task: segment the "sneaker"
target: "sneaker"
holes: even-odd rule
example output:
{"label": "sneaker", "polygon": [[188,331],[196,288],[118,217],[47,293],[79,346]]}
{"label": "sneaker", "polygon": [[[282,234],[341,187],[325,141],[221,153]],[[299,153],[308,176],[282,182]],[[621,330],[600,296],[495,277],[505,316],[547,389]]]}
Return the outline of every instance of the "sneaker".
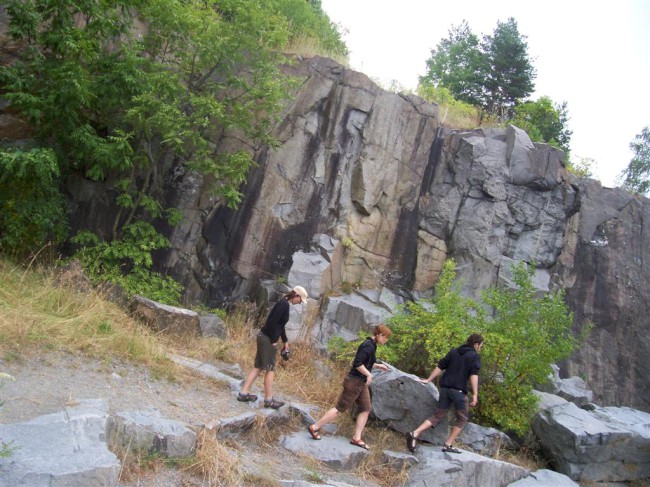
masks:
{"label": "sneaker", "polygon": [[237,397],[237,400],[241,402],[253,402],[257,400],[257,396],[253,394],[244,394],[240,392]]}
{"label": "sneaker", "polygon": [[264,407],[268,408],[277,409],[283,406],[285,403],[281,401],[277,401],[274,399],[266,400],[265,398],[264,403]]}
{"label": "sneaker", "polygon": [[406,435],[406,441],[407,449],[412,453],[414,453],[416,449],[416,439],[413,434],[412,432],[407,432]]}
{"label": "sneaker", "polygon": [[462,451],[456,448],[451,445],[443,444],[442,452],[460,454],[461,452]]}

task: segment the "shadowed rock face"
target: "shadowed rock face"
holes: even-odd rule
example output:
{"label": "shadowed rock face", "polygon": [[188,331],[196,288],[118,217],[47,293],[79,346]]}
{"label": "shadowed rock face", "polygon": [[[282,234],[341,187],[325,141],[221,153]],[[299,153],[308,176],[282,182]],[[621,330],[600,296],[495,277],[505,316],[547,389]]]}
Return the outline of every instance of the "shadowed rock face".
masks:
{"label": "shadowed rock face", "polygon": [[581,375],[585,377],[598,402],[609,405],[626,405],[650,412],[650,398],[643,391],[647,390],[650,343],[650,307],[649,302],[650,263],[648,259],[650,247],[650,207],[648,198],[635,197],[620,189],[602,188],[597,182],[586,180],[580,186],[580,211],[568,223],[565,236],[565,243],[556,269],[566,292],[566,299],[578,322],[593,321],[595,327],[585,344],[563,368],[567,375]]}
{"label": "shadowed rock face", "polygon": [[[565,373],[584,376],[599,403],[650,409],[641,391],[647,389],[650,345],[648,337],[648,252],[649,246],[648,201],[619,189],[602,188],[596,181],[578,179],[565,172],[562,152],[543,144],[533,144],[525,133],[515,127],[461,131],[439,127],[436,107],[415,96],[386,93],[362,74],[348,70],[327,58],[312,58],[290,69],[304,81],[274,132],[281,145],[274,149],[248,147],[234,137],[225,141],[220,149],[250,149],[258,164],[248,178],[243,202],[237,212],[220,206],[211,193],[213,183],[166,161],[158,187],[162,200],[182,210],[186,219],[168,234],[173,247],[161,257],[159,269],[176,277],[186,288],[185,300],[215,306],[260,294],[260,281],[288,275],[294,252],[307,252],[315,234],[326,234],[339,240],[345,248],[333,272],[344,282],[368,288],[387,287],[404,295],[418,296],[432,291],[445,258],[454,257],[465,293],[476,296],[485,286],[509,282],[509,266],[519,261],[536,262],[535,285],[542,290],[564,287],[577,324],[592,321],[597,325],[584,348],[562,367]],[[69,187],[79,227],[95,227],[99,216],[103,221],[111,212],[106,192],[78,181]]]}

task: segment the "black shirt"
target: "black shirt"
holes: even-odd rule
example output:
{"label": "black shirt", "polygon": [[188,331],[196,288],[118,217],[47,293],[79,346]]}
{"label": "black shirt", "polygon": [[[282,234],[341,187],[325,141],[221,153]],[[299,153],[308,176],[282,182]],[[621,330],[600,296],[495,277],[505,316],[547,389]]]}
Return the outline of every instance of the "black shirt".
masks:
{"label": "black shirt", "polygon": [[376,353],[377,345],[373,338],[368,337],[358,348],[353,363],[352,368],[349,373],[350,376],[356,377],[361,379],[365,382],[367,382],[367,377],[356,369],[362,365],[364,365],[368,371],[371,371],[376,361]]}
{"label": "black shirt", "polygon": [[460,390],[467,394],[467,381],[471,375],[478,375],[481,365],[480,356],[473,347],[466,345],[460,347],[451,349],[443,359],[439,362],[438,367],[445,371],[440,381],[441,387],[451,388]]}
{"label": "black shirt", "polygon": [[271,310],[264,325],[261,329],[262,332],[269,337],[271,343],[276,343],[280,337],[284,343],[288,343],[288,339],[285,330],[285,326],[289,319],[289,313],[290,305],[287,299],[282,299],[277,302]]}

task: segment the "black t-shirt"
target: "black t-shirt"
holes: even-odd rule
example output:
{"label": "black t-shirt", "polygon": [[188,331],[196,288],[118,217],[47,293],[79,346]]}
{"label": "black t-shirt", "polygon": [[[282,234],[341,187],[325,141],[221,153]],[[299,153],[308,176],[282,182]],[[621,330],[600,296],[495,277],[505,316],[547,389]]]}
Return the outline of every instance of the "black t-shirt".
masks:
{"label": "black t-shirt", "polygon": [[349,373],[350,376],[356,377],[361,379],[365,382],[367,382],[367,377],[357,370],[357,367],[364,365],[368,371],[372,371],[373,366],[376,362],[376,354],[377,344],[372,338],[368,337],[358,348],[354,359],[352,367]]}
{"label": "black t-shirt", "polygon": [[270,312],[264,325],[261,329],[262,332],[269,337],[271,343],[276,343],[280,337],[284,343],[288,342],[285,330],[285,326],[289,319],[289,313],[290,305],[287,299],[283,298],[274,305]]}

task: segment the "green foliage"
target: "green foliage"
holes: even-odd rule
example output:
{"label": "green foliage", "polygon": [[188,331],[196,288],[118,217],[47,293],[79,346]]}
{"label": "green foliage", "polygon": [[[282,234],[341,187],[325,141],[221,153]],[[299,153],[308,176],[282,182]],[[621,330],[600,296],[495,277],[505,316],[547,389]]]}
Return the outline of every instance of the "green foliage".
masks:
{"label": "green foliage", "polygon": [[431,311],[421,303],[408,303],[401,312],[394,315],[387,324],[393,332],[389,341],[385,346],[390,360],[396,367],[425,377],[447,353],[452,344],[463,343],[471,333],[480,331],[482,310],[471,299],[462,297],[455,281],[456,274],[454,261],[450,259],[446,261],[437,284]]}
{"label": "green foliage", "polygon": [[[573,316],[566,307],[563,294],[559,292],[538,297],[532,285],[533,265],[528,268],[522,263],[512,268],[515,289],[493,288],[484,292],[481,306],[469,298],[462,297],[455,279],[455,267],[452,260],[445,262],[433,301],[434,309],[430,311],[420,304],[410,304],[389,321],[394,333],[386,346],[394,364],[403,370],[422,376],[427,376],[449,349],[461,345],[471,333],[477,332],[483,335],[485,342],[482,352],[479,399],[477,414],[482,423],[523,434],[529,429],[529,421],[535,411],[536,399],[532,392],[532,386],[546,382],[551,371],[550,365],[568,357],[584,338],[589,326],[576,337],[572,334]],[[491,316],[486,313],[489,308]]]}
{"label": "green foliage", "polygon": [[363,340],[362,338],[354,341],[346,341],[342,336],[334,336],[327,342],[327,350],[333,360],[343,363],[351,363],[355,355],[357,349]]}
{"label": "green foliage", "polygon": [[4,253],[20,255],[36,251],[48,242],[59,243],[64,239],[67,231],[65,201],[58,189],[59,169],[54,152],[48,149],[40,148],[26,149],[0,148],[0,248]]}
{"label": "green foliage", "polygon": [[486,344],[482,352],[484,364],[481,373],[482,390],[478,413],[485,421],[522,434],[528,429],[529,419],[535,411],[536,402],[532,398],[532,387],[547,382],[552,370],[550,365],[569,357],[585,336],[590,327],[588,326],[576,337],[573,333],[573,315],[567,308],[561,291],[538,297],[531,281],[536,268],[520,263],[512,268],[515,289],[506,288],[502,289],[492,288],[484,293],[483,302],[493,310],[492,319],[484,334]]}
{"label": "green foliage", "polygon": [[438,87],[441,86],[446,88],[456,100],[477,106],[481,106],[484,95],[483,90],[483,84],[488,67],[486,63],[487,59],[485,55],[481,50],[478,37],[472,33],[467,22],[463,21],[460,26],[452,26],[448,34],[448,38],[442,40],[438,43],[437,48],[431,51],[431,57],[426,61],[428,73],[420,78],[420,84]]}
{"label": "green foliage", "polygon": [[455,99],[448,88],[442,85],[436,86],[427,81],[418,84],[417,94],[425,100],[438,104],[438,115],[441,123],[458,128],[473,128],[479,125],[478,109],[474,105]]}
{"label": "green foliage", "polygon": [[342,39],[340,30],[329,18],[322,9],[320,0],[269,0],[268,1],[272,10],[287,18],[290,32],[290,41],[299,40],[306,38],[314,39],[318,50],[323,55],[328,55],[332,57],[347,57],[348,49]]}
{"label": "green foliage", "polygon": [[[231,208],[241,203],[240,187],[253,163],[251,153],[242,151],[231,153],[220,150],[220,142],[232,134],[248,141],[252,147],[259,144],[276,145],[270,131],[294,83],[281,74],[280,67],[286,60],[281,51],[294,29],[313,29],[320,24],[319,36],[326,36],[325,20],[317,8],[307,6],[316,20],[309,27],[309,15],[290,11],[291,0],[266,0],[258,3],[245,0],[138,0],[134,1],[116,0],[47,0],[39,2],[9,0],[5,5],[9,21],[8,32],[21,49],[14,64],[0,66],[0,80],[5,96],[33,129],[39,145],[53,152],[31,155],[49,159],[43,169],[62,179],[74,172],[114,185],[107,194],[115,195],[118,208],[109,241],[96,244],[97,261],[82,259],[96,275],[100,261],[108,278],[119,280],[132,292],[163,284],[162,294],[169,296],[178,294],[168,279],[149,272],[151,258],[141,255],[157,237],[131,233],[138,224],[164,218],[171,226],[179,222],[179,212],[165,208],[155,195],[158,168],[171,162],[188,171],[195,171],[214,182],[213,188]],[[45,205],[41,202],[56,200],[55,182],[35,199],[32,195],[45,184],[37,184],[39,174],[26,178],[31,186],[18,196],[22,208],[11,200],[11,222],[18,224],[29,214],[30,232],[19,233],[18,227],[3,231],[9,223],[1,222],[3,234],[12,239],[3,246],[21,247],[62,235],[60,222],[64,212],[54,216],[59,205]]]}
{"label": "green foliage", "polygon": [[532,141],[547,143],[562,150],[568,155],[570,150],[570,140],[572,132],[567,127],[568,118],[567,103],[557,104],[554,105],[552,100],[548,97],[542,97],[535,101],[529,101],[518,104],[514,109],[514,116],[509,122],[513,124],[527,132]]}
{"label": "green foliage", "polygon": [[497,21],[497,26],[491,36],[484,36],[482,44],[482,50],[486,57],[489,66],[488,75],[483,84],[485,91],[483,106],[487,112],[501,119],[511,118],[513,107],[531,94],[534,90],[534,79],[536,74],[528,55],[528,47],[524,36],[520,35],[516,21],[511,17],[505,22]]}
{"label": "green foliage", "polygon": [[420,84],[447,88],[455,99],[481,108],[483,114],[503,120],[511,118],[513,107],[534,91],[535,71],[529,58],[525,37],[519,34],[517,23],[512,17],[506,22],[498,22],[493,34],[484,36],[481,42],[464,20],[459,26],[451,27],[447,38],[440,41],[436,49],[431,51],[431,56],[427,61],[427,73],[420,78]]}
{"label": "green foliage", "polygon": [[593,176],[593,172],[595,167],[596,167],[597,163],[593,158],[586,158],[582,157],[576,162],[574,157],[572,157],[567,160],[566,165],[567,171],[579,177],[585,177],[589,178]]}
{"label": "green foliage", "polygon": [[108,242],[102,241],[94,234],[90,232],[81,232],[71,240],[82,247],[75,253],[75,257],[79,259],[92,282],[96,284],[106,281],[118,284],[124,288],[128,296],[141,295],[153,300],[172,305],[179,304],[182,289],[180,285],[168,276],[164,276],[151,270],[153,263],[151,252],[168,247],[169,242],[154,229],[150,224],[143,222],[137,222],[127,227],[122,238]]}
{"label": "green foliage", "polygon": [[634,155],[627,167],[620,175],[623,185],[628,190],[642,194],[649,194],[650,190],[650,126],[645,126],[630,144],[630,149],[633,151]]}

